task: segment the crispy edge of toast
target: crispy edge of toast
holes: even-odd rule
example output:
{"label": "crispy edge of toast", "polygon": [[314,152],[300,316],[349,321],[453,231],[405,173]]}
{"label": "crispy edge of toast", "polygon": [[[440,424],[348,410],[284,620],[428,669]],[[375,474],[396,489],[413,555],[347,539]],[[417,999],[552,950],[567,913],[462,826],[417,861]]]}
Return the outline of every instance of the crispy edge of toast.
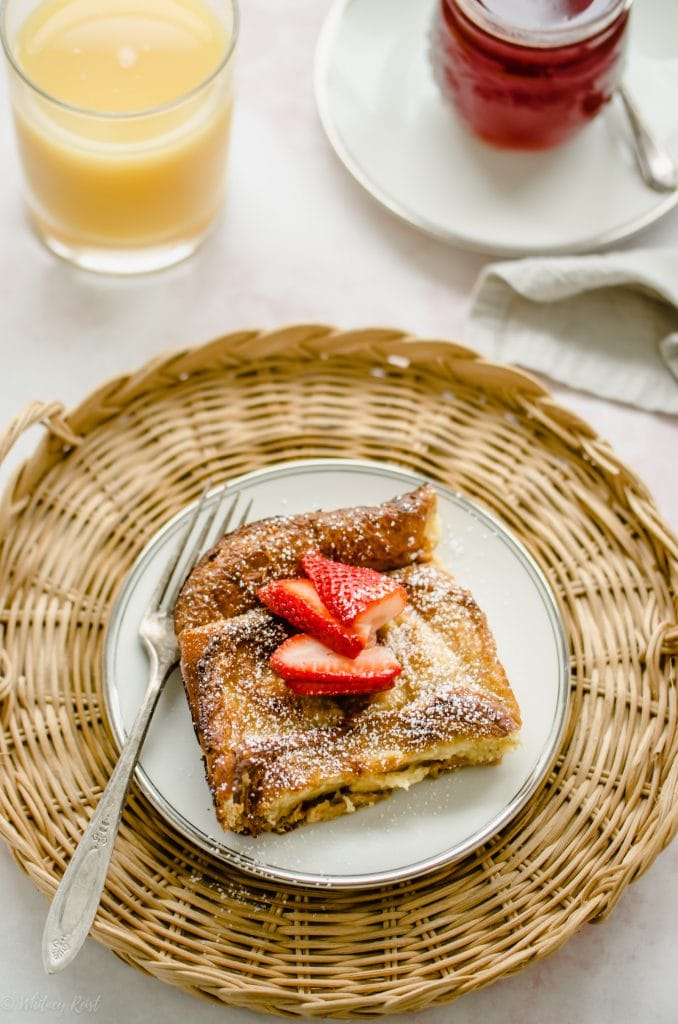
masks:
{"label": "crispy edge of toast", "polygon": [[231,618],[259,605],[256,590],[270,580],[301,575],[301,555],[310,548],[318,548],[328,557],[354,565],[362,565],[384,572],[431,558],[439,538],[439,523],[436,492],[429,483],[380,505],[349,508],[258,520],[226,535],[199,560],[183,586],[174,613],[175,632],[180,639],[184,631],[219,618]]}

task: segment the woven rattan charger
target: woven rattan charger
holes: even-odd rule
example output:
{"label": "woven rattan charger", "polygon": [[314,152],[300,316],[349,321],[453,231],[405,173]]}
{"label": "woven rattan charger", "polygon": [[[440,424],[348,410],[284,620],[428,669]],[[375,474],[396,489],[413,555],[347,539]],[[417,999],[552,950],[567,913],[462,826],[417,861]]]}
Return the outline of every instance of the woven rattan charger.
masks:
{"label": "woven rattan charger", "polygon": [[342,333],[323,326],[302,326],[271,333],[244,332],[158,359],[135,374],[113,380],[72,411],[36,402],[12,422],[0,442],[1,460],[24,429],[41,421],[49,432],[6,491],[0,509],[0,710],[3,725],[0,829],[18,863],[45,894],[52,895],[117,757],[102,705],[102,652],[106,621],[116,593],[137,554],[168,518],[195,498],[205,484],[290,459],[331,456],[380,460],[415,470],[464,493],[505,522],[537,559],[559,600],[571,650],[571,713],[563,746],[548,778],[520,815],[497,837],[454,866],[384,889],[355,892],[286,888],[240,874],[184,843],[133,786],[129,796],[105,892],[92,934],[127,962],[173,985],[230,1004],[291,1015],[349,1017],[419,1009],[472,990],[553,952],[585,922],[603,919],[627,885],[643,872],[676,832],[677,746],[675,672],[678,638],[675,611],[677,548],[645,488],[584,422],[556,404],[534,379],[447,342],[416,340],[386,329]]}

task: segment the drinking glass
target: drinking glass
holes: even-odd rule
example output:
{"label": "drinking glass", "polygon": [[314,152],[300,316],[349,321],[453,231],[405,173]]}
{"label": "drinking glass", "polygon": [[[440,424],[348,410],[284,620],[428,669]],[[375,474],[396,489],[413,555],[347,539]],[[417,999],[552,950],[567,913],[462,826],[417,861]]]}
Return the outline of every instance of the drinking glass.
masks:
{"label": "drinking glass", "polygon": [[203,0],[224,28],[225,51],[197,86],[167,102],[146,109],[113,111],[74,105],[40,87],[22,68],[17,52],[17,39],[23,24],[43,0],[2,0],[0,7],[0,33],[9,71],[10,96],[23,174],[25,202],[31,222],[39,238],[56,254],[88,270],[120,274],[148,272],[174,264],[190,255],[210,231],[223,204],[233,96],[233,67],[238,31],[237,0]]}

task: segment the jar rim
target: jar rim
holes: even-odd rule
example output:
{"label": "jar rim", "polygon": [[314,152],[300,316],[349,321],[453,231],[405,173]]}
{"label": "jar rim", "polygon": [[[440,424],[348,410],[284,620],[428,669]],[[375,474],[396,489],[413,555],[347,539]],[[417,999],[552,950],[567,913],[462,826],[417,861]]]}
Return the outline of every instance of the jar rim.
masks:
{"label": "jar rim", "polygon": [[533,30],[512,25],[483,6],[480,0],[443,0],[443,3],[452,3],[457,6],[463,15],[477,27],[495,37],[514,44],[540,49],[555,48],[575,44],[594,37],[607,28],[628,11],[633,0],[611,0],[609,8],[590,21],[574,26],[561,25],[550,29]]}

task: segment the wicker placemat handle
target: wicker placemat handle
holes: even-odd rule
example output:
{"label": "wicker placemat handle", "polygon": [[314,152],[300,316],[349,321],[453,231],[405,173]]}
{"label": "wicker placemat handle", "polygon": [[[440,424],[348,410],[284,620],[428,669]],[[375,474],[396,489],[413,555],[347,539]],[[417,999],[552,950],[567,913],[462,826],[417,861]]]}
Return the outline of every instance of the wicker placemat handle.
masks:
{"label": "wicker placemat handle", "polygon": [[53,460],[58,450],[65,446],[76,446],[82,441],[72,430],[65,416],[65,406],[59,401],[45,402],[35,400],[30,403],[10,421],[0,436],[0,466],[21,435],[33,426],[41,424],[47,428],[48,433],[32,462],[30,468],[26,465],[20,467],[11,486],[4,491],[0,503],[0,524],[4,523],[9,510],[9,503],[19,501],[31,488],[35,480],[45,470],[46,459]]}
{"label": "wicker placemat handle", "polygon": [[[0,437],[0,466],[21,435],[34,425],[43,424],[56,436],[69,443],[77,443],[77,439],[69,429],[63,418],[65,408],[62,403],[56,401],[48,403],[34,400],[10,420]],[[0,648],[0,723],[4,727],[6,717],[10,710],[10,701],[14,694],[14,685],[17,679],[8,651]],[[14,506],[13,497],[19,487],[23,466],[18,472],[14,487],[6,488],[0,498],[0,529],[2,529]]]}
{"label": "wicker placemat handle", "polygon": [[63,404],[57,401],[49,403],[38,401],[33,401],[11,420],[0,438],[0,464],[3,461],[19,437],[30,427],[40,423],[49,429],[51,433],[67,444],[76,444],[80,441],[70,428],[64,418],[65,408]]}

